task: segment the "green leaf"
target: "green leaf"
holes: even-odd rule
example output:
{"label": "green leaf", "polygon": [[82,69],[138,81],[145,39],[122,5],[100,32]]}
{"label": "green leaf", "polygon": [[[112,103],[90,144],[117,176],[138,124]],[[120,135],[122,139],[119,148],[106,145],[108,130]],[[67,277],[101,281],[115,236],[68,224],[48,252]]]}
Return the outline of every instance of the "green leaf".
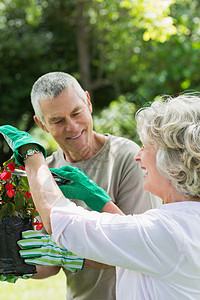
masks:
{"label": "green leaf", "polygon": [[11,202],[9,202],[5,204],[0,211],[0,221],[4,218],[2,217],[9,216],[7,215],[12,216],[15,210],[15,205]]}
{"label": "green leaf", "polygon": [[7,205],[7,214],[11,216],[12,216],[15,210],[15,206],[12,202],[8,202]]}
{"label": "green leaf", "polygon": [[21,177],[21,181],[23,185],[23,188],[28,191],[29,191],[29,186],[27,177]]}
{"label": "green leaf", "polygon": [[0,210],[0,223],[5,215],[6,217],[7,211],[7,204],[5,204]]}
{"label": "green leaf", "polygon": [[24,206],[25,205],[25,201],[24,197],[19,194],[16,194],[15,199],[15,210],[17,211],[21,210]]}

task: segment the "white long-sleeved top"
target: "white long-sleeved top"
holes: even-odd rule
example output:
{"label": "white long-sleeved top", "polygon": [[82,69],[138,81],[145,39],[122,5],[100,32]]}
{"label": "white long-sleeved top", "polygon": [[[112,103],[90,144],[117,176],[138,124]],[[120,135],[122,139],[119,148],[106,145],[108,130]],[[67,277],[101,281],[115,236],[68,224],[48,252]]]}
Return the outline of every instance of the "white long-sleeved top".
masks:
{"label": "white long-sleeved top", "polygon": [[100,213],[87,211],[81,207],[77,207],[73,202],[64,208],[53,208],[51,213],[52,237],[57,243],[82,257],[108,264],[117,266],[116,271],[117,278],[116,289],[117,300],[146,300],[150,299],[154,300],[193,299],[200,299],[200,203],[196,202],[178,202],[170,204],[162,205],[156,209],[152,209],[140,215],[133,215],[121,216],[117,214]]}
{"label": "white long-sleeved top", "polygon": [[[144,172],[138,162],[134,161],[134,157],[139,150],[139,146],[132,141],[121,137],[117,137],[109,134],[105,134],[106,141],[100,151],[90,158],[86,160],[77,162],[70,163],[66,161],[62,149],[60,148],[49,157],[47,159],[48,166],[52,168],[59,168],[68,165],[79,168],[85,172],[94,182],[108,193],[114,203],[121,209],[124,214],[135,214],[142,213],[148,209],[155,208],[162,203],[160,199],[149,192],[143,190],[143,180]],[[116,300],[116,272],[115,268],[104,268],[99,269],[91,268],[84,268],[83,270],[73,273],[64,269],[63,270],[67,278],[67,300]],[[76,199],[70,200],[83,208],[90,210],[84,202]]]}

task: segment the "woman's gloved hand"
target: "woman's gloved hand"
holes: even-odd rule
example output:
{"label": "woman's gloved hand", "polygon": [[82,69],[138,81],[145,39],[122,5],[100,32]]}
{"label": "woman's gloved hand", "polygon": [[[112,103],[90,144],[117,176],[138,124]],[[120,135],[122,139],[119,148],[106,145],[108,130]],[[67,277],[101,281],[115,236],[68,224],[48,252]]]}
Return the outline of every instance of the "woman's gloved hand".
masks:
{"label": "woman's gloved hand", "polygon": [[18,241],[17,243],[22,250],[19,251],[22,258],[25,259],[25,263],[30,264],[45,266],[58,266],[63,267],[71,272],[75,272],[82,269],[84,265],[84,259],[79,257],[71,252],[64,248],[60,248],[54,241],[53,243],[51,236],[47,234],[40,233],[36,231],[32,230],[22,232],[23,239]]}

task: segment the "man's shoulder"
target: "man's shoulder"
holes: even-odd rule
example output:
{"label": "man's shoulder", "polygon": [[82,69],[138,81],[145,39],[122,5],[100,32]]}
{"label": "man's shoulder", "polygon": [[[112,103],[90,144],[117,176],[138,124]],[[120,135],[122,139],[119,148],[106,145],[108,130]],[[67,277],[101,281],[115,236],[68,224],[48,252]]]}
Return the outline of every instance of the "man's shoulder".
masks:
{"label": "man's shoulder", "polygon": [[138,152],[140,148],[138,144],[137,144],[133,141],[127,138],[122,137],[118,136],[111,135],[109,134],[108,136],[110,140],[110,147],[112,147],[115,151],[123,153],[125,153],[129,152],[133,153],[133,154]]}
{"label": "man's shoulder", "polygon": [[55,168],[63,166],[63,162],[64,160],[64,164],[65,166],[66,162],[64,159],[63,152],[61,148],[58,148],[58,150],[54,152],[49,156],[46,158],[46,162],[49,167]]}

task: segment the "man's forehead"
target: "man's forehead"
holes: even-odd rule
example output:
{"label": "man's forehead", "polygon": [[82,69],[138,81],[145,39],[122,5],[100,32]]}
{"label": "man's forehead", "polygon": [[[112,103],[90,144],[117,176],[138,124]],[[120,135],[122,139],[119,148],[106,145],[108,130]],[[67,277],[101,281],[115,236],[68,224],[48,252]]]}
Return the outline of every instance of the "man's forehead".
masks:
{"label": "man's forehead", "polygon": [[60,108],[58,107],[65,108],[73,109],[76,107],[81,106],[79,107],[86,105],[86,103],[76,92],[74,95],[70,95],[70,97],[64,93],[62,95],[61,93],[58,97],[51,99],[52,98],[47,98],[39,101],[40,103],[41,108],[46,110],[47,109],[49,108],[50,110],[56,108]]}
{"label": "man's forehead", "polygon": [[70,115],[77,112],[82,109],[86,105],[83,101],[82,103],[77,105],[75,103],[71,103],[73,104],[69,106],[68,105],[60,106],[48,106],[46,107],[48,108],[43,110],[43,115],[45,119],[52,120],[63,117],[67,115]]}

